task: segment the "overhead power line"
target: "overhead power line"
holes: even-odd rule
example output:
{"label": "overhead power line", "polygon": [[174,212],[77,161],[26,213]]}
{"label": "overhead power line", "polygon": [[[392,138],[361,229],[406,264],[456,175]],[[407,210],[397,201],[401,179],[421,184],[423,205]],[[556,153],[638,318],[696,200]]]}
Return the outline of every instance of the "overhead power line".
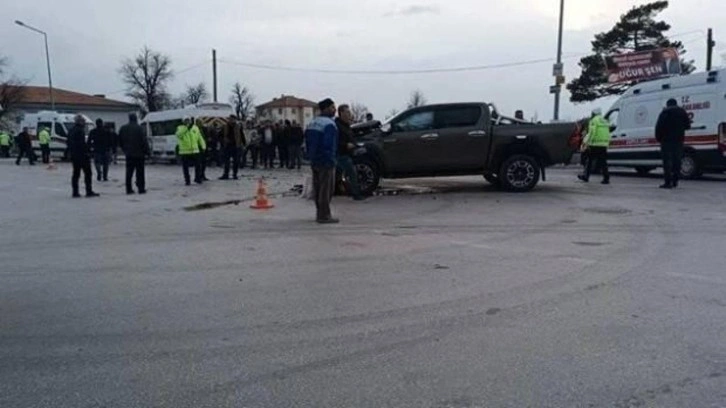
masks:
{"label": "overhead power line", "polygon": [[[265,64],[247,63],[226,59],[218,59],[220,63],[250,68],[280,71],[316,73],[339,74],[372,75],[389,75],[422,74],[445,73],[457,72],[478,71],[514,67],[551,62],[555,60],[552,58],[537,59],[496,64],[473,66],[446,68],[441,68],[410,70],[343,70],[282,66]],[[580,55],[572,55],[565,58],[570,59],[580,57]]]}

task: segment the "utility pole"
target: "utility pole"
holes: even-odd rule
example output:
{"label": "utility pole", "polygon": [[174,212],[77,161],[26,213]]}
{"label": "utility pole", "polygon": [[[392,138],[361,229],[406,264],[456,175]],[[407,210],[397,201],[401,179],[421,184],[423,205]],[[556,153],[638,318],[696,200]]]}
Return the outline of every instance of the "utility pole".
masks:
{"label": "utility pole", "polygon": [[553,74],[556,78],[555,85],[551,90],[553,91],[555,100],[554,103],[554,121],[559,121],[560,102],[563,78],[564,73],[563,69],[562,60],[563,27],[564,19],[564,12],[565,0],[561,0],[560,4],[559,27],[558,34],[557,59]]}
{"label": "utility pole", "polygon": [[713,51],[716,44],[714,40],[713,39],[713,32],[712,28],[708,28],[707,37],[707,62],[706,71],[710,71],[712,69],[712,65]]}
{"label": "utility pole", "polygon": [[217,70],[217,63],[216,50],[214,49],[212,50],[213,62],[213,99],[216,104],[218,101]]}
{"label": "utility pole", "polygon": [[47,33],[32,26],[28,25],[21,21],[17,20],[14,22],[19,26],[23,27],[40,34],[44,36],[46,57],[48,75],[49,89],[49,94],[51,105],[51,110],[55,111],[55,102],[53,88],[51,70]]}

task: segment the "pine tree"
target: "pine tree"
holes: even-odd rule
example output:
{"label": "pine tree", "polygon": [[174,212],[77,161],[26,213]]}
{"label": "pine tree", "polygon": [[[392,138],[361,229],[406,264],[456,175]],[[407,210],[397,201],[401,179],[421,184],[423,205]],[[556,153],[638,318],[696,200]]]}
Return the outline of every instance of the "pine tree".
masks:
{"label": "pine tree", "polygon": [[[670,41],[665,34],[672,27],[664,21],[656,21],[655,17],[669,6],[668,0],[663,0],[635,7],[622,16],[619,21],[610,31],[597,34],[592,44],[593,54],[582,58],[579,64],[582,69],[582,74],[567,85],[567,89],[571,92],[571,101],[576,103],[592,101],[602,97],[622,94],[632,84],[608,84],[605,68],[604,56],[639,51],[647,51],[662,48],[673,48],[677,49],[681,58],[686,52],[681,41]],[[682,74],[691,74],[695,69],[692,61],[687,61],[681,59]]]}

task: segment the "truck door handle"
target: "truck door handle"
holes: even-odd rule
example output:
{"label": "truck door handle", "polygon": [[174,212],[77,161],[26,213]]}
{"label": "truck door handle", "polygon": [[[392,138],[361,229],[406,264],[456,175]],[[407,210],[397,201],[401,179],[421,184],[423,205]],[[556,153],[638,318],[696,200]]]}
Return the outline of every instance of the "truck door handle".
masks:
{"label": "truck door handle", "polygon": [[467,134],[470,136],[475,137],[482,136],[486,136],[487,134],[487,132],[482,130],[478,130],[476,131],[472,131]]}
{"label": "truck door handle", "polygon": [[431,133],[429,134],[425,134],[420,137],[421,139],[428,140],[434,140],[439,138],[439,135],[436,133]]}

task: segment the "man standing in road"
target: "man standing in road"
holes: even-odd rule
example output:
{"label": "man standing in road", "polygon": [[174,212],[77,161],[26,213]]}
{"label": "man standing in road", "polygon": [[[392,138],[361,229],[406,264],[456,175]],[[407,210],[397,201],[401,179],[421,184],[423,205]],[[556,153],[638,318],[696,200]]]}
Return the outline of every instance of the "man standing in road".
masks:
{"label": "man standing in road", "polygon": [[135,193],[132,187],[132,180],[135,172],[136,176],[136,184],[139,194],[146,194],[145,173],[145,159],[149,156],[151,151],[148,140],[143,128],[138,123],[138,119],[136,114],[129,114],[129,123],[121,127],[119,135],[119,144],[125,155],[126,165],[125,183],[127,196]]}
{"label": "man standing in road", "polygon": [[194,181],[198,184],[202,184],[201,169],[198,163],[201,143],[196,133],[191,130],[192,122],[191,118],[185,117],[183,123],[177,127],[176,134],[178,142],[178,154],[182,162],[183,172],[186,186],[190,186],[190,176],[189,171],[190,167],[194,167],[195,175]]}
{"label": "man standing in road", "polygon": [[348,105],[341,105],[338,109],[338,116],[335,121],[339,134],[338,140],[337,161],[337,166],[346,178],[350,187],[350,192],[354,200],[358,201],[364,199],[360,191],[357,175],[353,161],[352,154],[355,148],[353,133],[351,128],[354,118]]}
{"label": "man standing in road", "polygon": [[657,141],[661,144],[661,151],[663,163],[665,183],[659,187],[667,190],[678,187],[685,136],[685,132],[691,128],[691,121],[687,112],[681,107],[679,107],[675,99],[669,99],[665,108],[661,113],[657,122],[655,132]]}
{"label": "man standing in road", "polygon": [[49,131],[47,128],[43,127],[40,131],[38,135],[39,144],[41,151],[42,163],[46,164],[50,163],[50,146],[51,136]]}
{"label": "man standing in road", "polygon": [[222,154],[224,166],[224,172],[220,180],[229,180],[230,166],[230,160],[232,160],[232,172],[234,180],[238,180],[238,175],[240,164],[241,149],[245,149],[245,141],[241,123],[239,123],[234,115],[231,115],[228,120],[223,130],[222,143]]}
{"label": "man standing in road", "polygon": [[608,149],[611,138],[610,124],[602,115],[602,110],[598,108],[592,111],[592,116],[589,122],[589,130],[584,142],[587,147],[589,154],[589,158],[583,175],[578,175],[579,179],[585,182],[589,182],[589,178],[592,171],[595,166],[599,166],[603,175],[602,184],[609,184],[609,172],[607,160]]}
{"label": "man standing in road", "polygon": [[0,151],[1,155],[5,158],[9,158],[10,156],[10,136],[6,131],[2,130],[1,132],[0,130]]}
{"label": "man standing in road", "polygon": [[96,127],[89,133],[88,142],[90,148],[93,153],[95,166],[97,174],[97,181],[108,181],[108,172],[109,168],[111,144],[112,144],[111,136],[104,125],[103,119],[96,119]]}
{"label": "man standing in road", "polygon": [[30,135],[27,127],[23,127],[22,132],[16,136],[16,144],[18,148],[18,156],[16,161],[16,165],[20,165],[22,159],[24,155],[27,155],[28,161],[31,166],[35,164],[35,156],[32,150],[32,144]]}
{"label": "man standing in road", "polygon": [[329,97],[318,104],[321,114],[310,123],[305,134],[307,154],[311,164],[313,176],[313,184],[317,214],[316,222],[323,224],[334,224],[340,221],[331,216],[330,204],[332,199],[335,181],[336,154],[337,150],[338,130],[333,119],[336,112],[335,104]]}
{"label": "man standing in road", "polygon": [[73,198],[79,198],[79,181],[81,170],[84,174],[84,181],[86,192],[86,197],[97,197],[100,195],[92,191],[92,173],[90,161],[89,147],[86,142],[85,127],[85,119],[79,115],[75,117],[75,124],[69,132],[67,143],[69,154],[73,167],[72,182]]}
{"label": "man standing in road", "polygon": [[209,131],[205,127],[201,119],[198,118],[190,130],[195,134],[194,136],[198,143],[200,151],[198,155],[197,164],[199,171],[201,181],[210,181],[206,176],[206,169],[209,156],[208,155],[207,134]]}
{"label": "man standing in road", "polygon": [[289,164],[288,169],[294,169],[296,166],[299,171],[301,169],[302,157],[302,145],[304,141],[304,132],[301,126],[297,122],[293,121],[290,129],[289,152],[288,156]]}

